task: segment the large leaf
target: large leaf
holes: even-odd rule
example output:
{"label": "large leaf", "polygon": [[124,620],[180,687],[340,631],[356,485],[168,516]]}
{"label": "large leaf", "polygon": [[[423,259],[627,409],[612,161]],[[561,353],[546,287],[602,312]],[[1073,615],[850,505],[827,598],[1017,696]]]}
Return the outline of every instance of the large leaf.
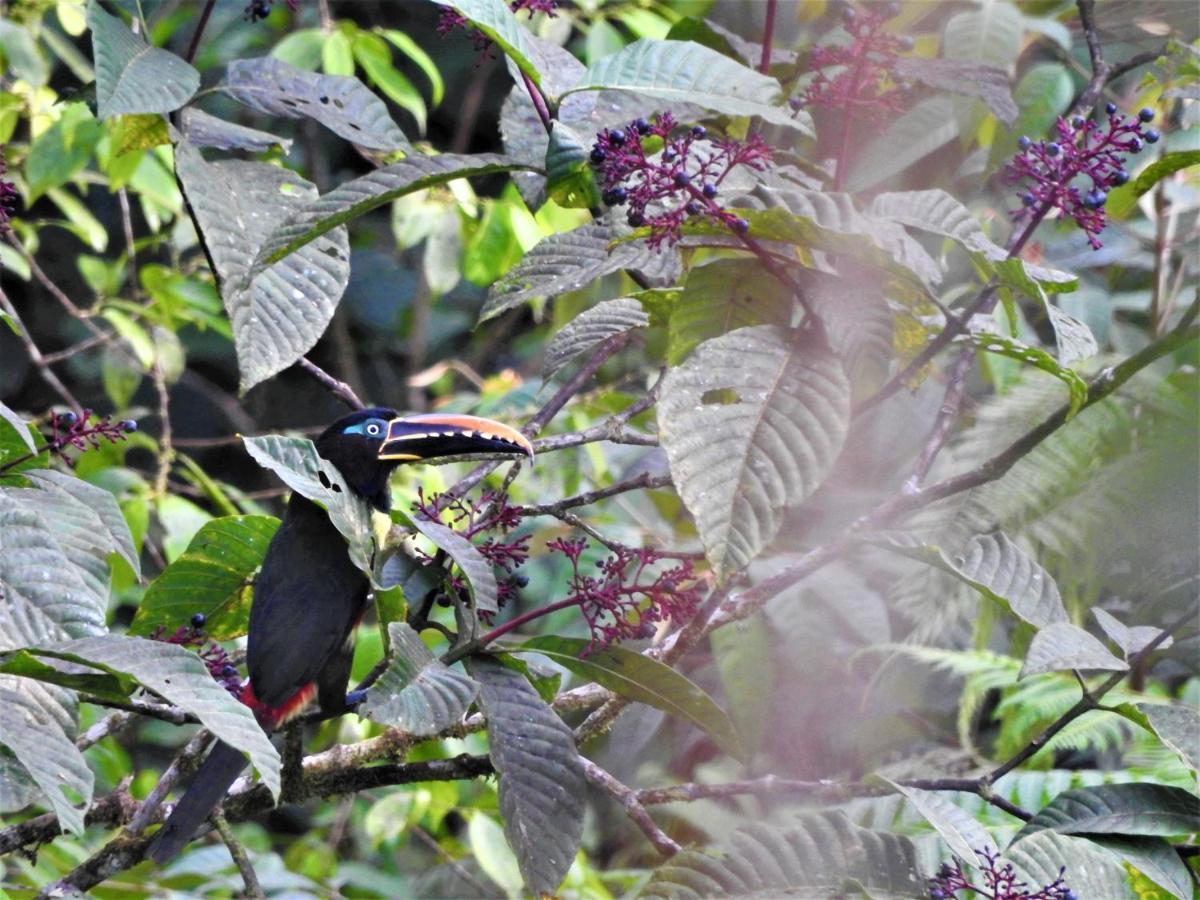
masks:
{"label": "large leaf", "polygon": [[[1154,626],[1141,626],[1129,627],[1120,622],[1116,617],[1099,607],[1094,607],[1091,612],[1107,636],[1121,648],[1127,659],[1138,653],[1146,646],[1157,639],[1163,630]],[[1163,650],[1173,645],[1173,638],[1169,636],[1156,645]]]}
{"label": "large leaf", "polygon": [[919,57],[903,57],[896,60],[895,70],[902,78],[916,80],[942,91],[977,97],[985,102],[998,119],[1011,126],[1018,116],[1018,109],[1013,99],[1006,71],[1002,68],[986,64],[982,65],[976,60],[934,59]]}
{"label": "large leaf", "polygon": [[946,23],[943,35],[943,55],[950,59],[964,60],[976,65],[981,63],[1009,71],[1020,53],[1023,28],[1023,17],[1016,5],[1000,0],[980,4],[977,9],[960,13]]}
{"label": "large leaf", "polygon": [[1195,772],[1200,773],[1200,709],[1192,705],[1181,703],[1176,704],[1136,703],[1117,706],[1116,711],[1154,733],[1162,743],[1174,752]]}
{"label": "large leaf", "polygon": [[253,152],[265,152],[278,145],[285,155],[290,152],[292,140],[222,119],[190,105],[182,111],[180,128],[186,141],[194,147],[211,147],[223,150],[247,150]]}
{"label": "large leaf", "polygon": [[1133,867],[1179,900],[1195,900],[1192,879],[1188,867],[1175,848],[1167,839],[1160,837],[1135,837],[1119,835],[1103,837],[1092,835],[1089,840]]}
{"label": "large leaf", "polygon": [[669,319],[667,356],[669,364],[677,365],[704,341],[743,327],[758,325],[775,325],[786,328],[791,322],[795,299],[763,268],[758,260],[744,259],[724,259],[690,269],[687,279],[685,300],[674,308]]}
{"label": "large leaf", "polygon": [[409,146],[406,138],[390,117],[385,103],[355,77],[320,74],[296,68],[275,57],[235,60],[229,63],[225,79],[219,88],[240,102],[260,112],[294,119],[310,117],[352,143],[370,150],[389,151],[405,149]]}
{"label": "large leaf", "polygon": [[1112,655],[1098,639],[1083,629],[1068,622],[1056,622],[1039,630],[1031,641],[1019,677],[1071,669],[1124,671],[1129,668],[1126,662]]}
{"label": "large leaf", "polygon": [[535,84],[541,84],[542,76],[534,62],[535,53],[530,44],[531,35],[515,16],[509,4],[501,0],[434,0],[441,5],[451,7],[467,18],[474,27],[498,45],[508,59],[512,60]]}
{"label": "large leaf", "polygon": [[311,440],[272,435],[257,437],[244,437],[243,441],[248,453],[261,465],[271,470],[294,491],[325,508],[332,523],[346,540],[350,557],[357,567],[368,574],[372,573],[375,545],[371,508],[363,496],[349,489],[338,468],[320,456]]}
{"label": "large leaf", "polygon": [[635,652],[615,645],[584,655],[589,642],[583,639],[548,635],[534,638],[519,646],[507,647],[508,652],[519,653],[531,652],[542,654],[572,673],[595,682],[629,699],[644,703],[690,722],[708,733],[724,751],[739,758],[746,752],[733,724],[725,712],[709,695],[691,681],[668,666]]}
{"label": "large leaf", "polygon": [[473,602],[477,611],[493,616],[499,611],[498,586],[492,566],[479,552],[471,542],[445,525],[431,520],[421,515],[410,516],[399,510],[392,510],[393,521],[416,530],[449,556],[466,577]]}
{"label": "large leaf", "polygon": [[914,847],[906,837],[863,829],[852,824],[842,812],[803,813],[784,825],[759,823],[737,829],[713,851],[685,850],[657,870],[638,897],[686,900],[715,897],[812,897],[847,896],[850,884],[872,897],[922,897],[929,893],[918,872]]}
{"label": "large leaf", "polygon": [[255,274],[303,248],[311,242],[366,213],[403,196],[460,178],[501,173],[525,167],[518,163],[495,154],[463,155],[444,154],[430,157],[414,156],[344,183],[323,196],[289,210],[281,225],[273,230],[258,250],[252,269]]}
{"label": "large leaf", "polygon": [[1028,821],[1014,839],[1014,843],[1031,834],[1046,829],[1065,834],[1097,834],[1152,835],[1170,837],[1200,831],[1200,798],[1191,792],[1177,787],[1148,783],[1127,783],[1091,786],[1063,792]]}
{"label": "large leaf", "polygon": [[989,834],[972,816],[941,794],[903,785],[885,778],[884,782],[907,799],[920,814],[939,834],[953,854],[969,865],[978,867],[977,851],[990,847],[993,843]]}
{"label": "large leaf", "polygon": [[73,501],[74,506],[88,509],[87,526],[91,532],[85,545],[102,559],[110,552],[116,552],[127,562],[135,574],[140,574],[140,560],[127,523],[115,497],[109,491],[86,482],[75,476],[49,469],[23,471],[22,476],[36,487],[53,495]]}
{"label": "large leaf", "polygon": [[793,332],[770,325],[740,329],[704,343],[680,366],[668,372],[658,407],[660,438],[669,460],[673,479],[696,522],[708,557],[716,569],[726,573],[746,565],[768,544],[780,527],[784,509],[799,503],[819,487],[841,450],[849,419],[850,387],[839,362],[811,333]]}
{"label": "large leaf", "polygon": [[581,288],[606,275],[626,269],[641,273],[652,281],[670,283],[679,269],[678,255],[672,252],[656,253],[639,241],[615,242],[616,236],[608,225],[591,223],[571,231],[549,236],[533,247],[519,264],[493,285],[480,315],[481,323],[534,298],[551,297]]}
{"label": "large leaf", "polygon": [[169,632],[187,624],[197,612],[206,616],[205,631],[215,640],[227,640],[246,634],[254,577],[280,521],[270,516],[228,516],[207,521],[191,540],[185,552],[171,563],[148,587],[129,629],[130,634],[146,636],[161,627]]}
{"label": "large leaf", "polygon": [[878,543],[884,548],[925,562],[951,574],[992,600],[998,602],[1024,621],[1038,628],[1057,622],[1066,622],[1068,618],[1058,587],[1052,576],[1019,546],[1001,532],[973,536],[953,558],[936,546],[905,540]]}
{"label": "large leaf", "polygon": [[554,893],[573,862],[580,845],[585,807],[586,781],[570,729],[555,714],[521,673],[485,656],[468,658],[468,670],[481,685],[480,704],[486,717],[490,756],[499,776],[499,802],[506,838],[517,858],[526,885],[535,895]]}
{"label": "large leaf", "polygon": [[255,719],[253,713],[213,679],[199,656],[188,649],[173,644],[114,634],[106,634],[29,649],[32,655],[93,667],[116,675],[127,675],[184,711],[193,715],[220,739],[246,753],[273,795],[278,797],[280,785],[280,758],[274,747]]}
{"label": "large leaf", "polygon": [[443,664],[435,658],[415,631],[403,622],[390,622],[388,626],[390,653],[389,668],[370,689],[360,709],[361,714],[378,723],[398,727],[415,737],[433,736],[461,721],[479,691],[479,685],[468,676]]}
{"label": "large leaf", "polygon": [[1138,199],[1163,179],[1183,169],[1200,165],[1200,150],[1193,149],[1169,153],[1155,161],[1144,169],[1133,181],[1110,191],[1108,200],[1105,205],[1106,213],[1115,218],[1122,218],[1130,213],[1136,205]]}
{"label": "large leaf", "polygon": [[182,142],[176,145],[176,169],[219,280],[222,297],[232,322],[243,391],[292,365],[317,342],[330,320],[349,279],[349,248],[347,230],[339,227],[296,253],[268,267],[251,269],[257,250],[280,219],[316,200],[316,187],[284,168],[262,163],[231,160],[208,164],[196,149]]}
{"label": "large leaf", "polygon": [[933,97],[921,101],[893,121],[883,134],[873,140],[855,157],[847,187],[855,193],[887,180],[956,138],[959,130],[953,100],[945,97]]}
{"label": "large leaf", "polygon": [[690,41],[667,41],[643,38],[590,66],[576,86],[563,96],[568,96],[576,91],[610,89],[634,92],[641,96],[675,102],[689,103],[732,116],[757,116],[772,124],[786,126],[808,134],[812,133],[811,118],[804,112],[793,113],[787,106],[776,105],[781,99],[780,85],[777,81],[707,47]]}
{"label": "large leaf", "polygon": [[143,38],[135,34],[119,19],[109,15],[94,1],[88,4],[87,23],[91,31],[95,63],[98,118],[102,120],[118,114],[165,113],[180,108],[199,89],[200,75],[194,68],[182,59],[167,51],[148,45]]}
{"label": "large leaf", "polygon": [[634,329],[648,326],[650,318],[638,301],[631,298],[619,298],[602,302],[582,312],[559,331],[547,346],[542,365],[542,377],[547,380],[553,377],[564,365],[607,340]]}
{"label": "large leaf", "polygon": [[1004,857],[1013,864],[1017,878],[1034,888],[1053,883],[1065,869],[1064,877],[1067,886],[1080,898],[1118,898],[1131,896],[1128,874],[1118,860],[1086,839],[1057,833],[1052,831],[1041,831],[1009,846]]}
{"label": "large leaf", "polygon": [[[28,695],[0,688],[0,745],[9,749],[48,799],[64,831],[82,835],[84,828],[84,815],[92,800],[94,777],[83,756],[58,722]],[[0,781],[4,772],[0,767]]]}
{"label": "large leaf", "polygon": [[1069,393],[1069,418],[1081,409],[1087,400],[1089,389],[1087,381],[1072,369],[1066,367],[1046,351],[1009,337],[988,331],[961,336],[957,341],[973,344],[981,350],[1003,356],[1035,367],[1054,376],[1067,386]]}

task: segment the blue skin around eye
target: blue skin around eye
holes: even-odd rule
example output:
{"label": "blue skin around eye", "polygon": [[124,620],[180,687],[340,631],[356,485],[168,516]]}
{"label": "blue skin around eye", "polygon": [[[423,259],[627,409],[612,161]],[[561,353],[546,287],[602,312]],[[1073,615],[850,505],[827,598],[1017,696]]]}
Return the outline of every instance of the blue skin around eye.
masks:
{"label": "blue skin around eye", "polygon": [[[387,423],[380,419],[367,419],[369,420],[346,427],[343,432],[345,434],[358,434],[373,439],[383,439],[387,431]],[[366,429],[373,424],[379,427],[377,434],[370,434]]]}

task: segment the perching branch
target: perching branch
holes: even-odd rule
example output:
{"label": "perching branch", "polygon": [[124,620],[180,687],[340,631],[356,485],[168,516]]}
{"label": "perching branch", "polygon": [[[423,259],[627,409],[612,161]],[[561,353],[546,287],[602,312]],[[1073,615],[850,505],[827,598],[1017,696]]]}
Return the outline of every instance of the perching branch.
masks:
{"label": "perching branch", "polygon": [[619,781],[605,770],[590,760],[581,757],[584,773],[589,782],[604,791],[622,806],[629,818],[643,833],[660,854],[669,858],[680,851],[680,845],[668,836],[654,821],[645,808],[637,793]]}

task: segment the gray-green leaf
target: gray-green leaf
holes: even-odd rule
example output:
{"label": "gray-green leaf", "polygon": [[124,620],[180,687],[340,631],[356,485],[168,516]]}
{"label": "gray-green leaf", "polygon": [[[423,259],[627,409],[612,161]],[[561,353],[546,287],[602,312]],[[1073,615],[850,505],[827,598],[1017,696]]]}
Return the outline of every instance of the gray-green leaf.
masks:
{"label": "gray-green leaf", "polygon": [[978,868],[979,864],[976,851],[993,845],[991,838],[985,829],[967,812],[940,794],[908,786],[883,778],[882,780],[907,799],[943,839],[953,854],[969,865]]}
{"label": "gray-green leaf", "polygon": [[199,89],[200,75],[194,68],[178,56],[147,44],[143,38],[135,34],[119,19],[107,14],[96,0],[92,0],[87,9],[87,24],[91,31],[96,73],[96,88],[99,119],[103,120],[119,114],[165,113],[180,108]]}
{"label": "gray-green leaf", "polygon": [[1032,675],[1073,669],[1126,671],[1129,667],[1126,662],[1112,655],[1098,639],[1083,629],[1068,622],[1055,622],[1041,629],[1034,635],[1027,652],[1019,677],[1023,678]]}
{"label": "gray-green leaf", "polygon": [[1045,885],[1056,881],[1063,867],[1067,867],[1066,880],[1071,890],[1080,898],[1114,898],[1130,896],[1131,890],[1127,872],[1119,861],[1087,839],[1061,834],[1051,831],[1040,831],[1010,845],[1004,857],[1013,864],[1018,878],[1030,885]]}
{"label": "gray-green leaf", "polygon": [[772,325],[739,329],[704,343],[680,366],[667,373],[658,410],[660,437],[669,460],[673,479],[696,522],[710,562],[724,574],[746,565],[768,544],[781,526],[784,509],[802,502],[819,486],[841,450],[849,421],[850,387],[839,362],[812,334],[788,331]]}
{"label": "gray-green leaf", "polygon": [[1200,798],[1183,788],[1151,783],[1125,783],[1092,786],[1065,791],[1044,807],[1016,835],[1014,843],[1031,834],[1046,829],[1065,834],[1112,834],[1172,836],[1191,833],[1200,830]]}
{"label": "gray-green leaf", "polygon": [[609,339],[634,329],[649,325],[650,319],[639,302],[631,298],[619,298],[602,302],[584,311],[568,323],[556,334],[547,347],[542,366],[542,377],[547,380],[551,378],[567,363]]}
{"label": "gray-green leaf", "polygon": [[222,119],[190,105],[181,112],[181,131],[188,143],[195,147],[210,147],[225,150],[246,150],[254,152],[265,152],[278,145],[285,155],[290,152],[292,140]]}
{"label": "gray-green leaf", "polygon": [[392,510],[393,520],[415,529],[448,554],[467,579],[476,611],[492,614],[499,612],[498,587],[493,569],[471,542],[446,526],[420,515],[410,516],[398,510]]}

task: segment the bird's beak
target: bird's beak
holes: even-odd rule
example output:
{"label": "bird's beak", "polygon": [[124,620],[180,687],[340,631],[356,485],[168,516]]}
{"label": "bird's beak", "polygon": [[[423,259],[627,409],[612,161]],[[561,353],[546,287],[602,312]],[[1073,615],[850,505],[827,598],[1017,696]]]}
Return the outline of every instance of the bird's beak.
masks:
{"label": "bird's beak", "polygon": [[526,454],[532,462],[534,454],[532,446],[526,437],[511,427],[489,419],[465,415],[443,414],[425,414],[393,419],[389,423],[387,435],[376,457],[381,460],[410,461],[464,454]]}

